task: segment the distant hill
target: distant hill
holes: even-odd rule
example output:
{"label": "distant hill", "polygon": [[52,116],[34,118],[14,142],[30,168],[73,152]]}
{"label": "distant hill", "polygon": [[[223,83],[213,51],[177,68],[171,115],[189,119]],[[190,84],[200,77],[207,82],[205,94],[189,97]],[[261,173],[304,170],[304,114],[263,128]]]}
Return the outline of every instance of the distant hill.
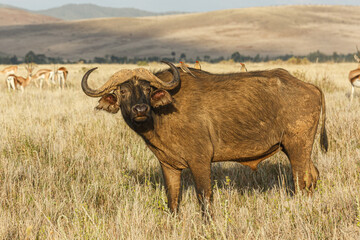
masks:
{"label": "distant hill", "polygon": [[133,8],[116,8],[104,7],[92,4],[69,4],[64,6],[38,11],[34,11],[37,13],[50,16],[61,19],[66,20],[90,19],[95,18],[123,17],[137,17],[152,16],[172,14],[176,14],[176,12],[161,13],[157,13],[145,11]]}
{"label": "distant hill", "polygon": [[0,50],[9,55],[23,56],[31,50],[38,54],[44,54],[50,57],[61,57],[66,59],[77,60],[81,58],[92,59],[96,56],[102,57],[106,55],[147,57],[152,56],[171,57],[171,52],[175,52],[178,58],[182,52],[191,58],[198,56],[202,57],[206,55],[213,57],[222,56],[226,57],[237,51],[245,55],[276,56],[286,54],[304,55],[319,50],[327,54],[356,52],[356,45],[360,46],[360,33],[359,29],[360,17],[360,7],[350,6],[283,6],[234,9],[210,12],[178,15],[134,18],[114,18],[68,21],[38,25],[5,27],[0,27]]}
{"label": "distant hill", "polygon": [[0,26],[21,25],[36,24],[49,23],[61,21],[61,20],[56,18],[39,14],[32,13],[24,10],[13,8],[9,6],[0,5]]}
{"label": "distant hill", "polygon": [[0,8],[9,8],[18,9],[25,10],[23,9],[9,5],[5,4],[0,4]]}

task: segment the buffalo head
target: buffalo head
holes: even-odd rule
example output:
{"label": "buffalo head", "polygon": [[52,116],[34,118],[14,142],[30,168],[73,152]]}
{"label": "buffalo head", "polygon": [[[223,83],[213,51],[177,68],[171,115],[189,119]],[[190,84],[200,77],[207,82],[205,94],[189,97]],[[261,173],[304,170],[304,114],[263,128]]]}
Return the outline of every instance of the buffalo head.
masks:
{"label": "buffalo head", "polygon": [[85,94],[91,97],[101,97],[98,105],[95,109],[102,110],[100,109],[113,113],[117,113],[120,109],[125,120],[131,128],[136,128],[144,124],[152,121],[152,116],[151,114],[152,108],[158,108],[172,103],[173,99],[167,90],[171,90],[177,87],[180,82],[180,76],[176,67],[172,64],[168,62],[163,62],[170,66],[174,78],[168,82],[164,82],[147,69],[139,68],[132,70],[127,69],[121,70],[112,75],[108,81],[103,86],[96,90],[89,88],[87,81],[89,76],[96,68],[89,70],[83,77],[81,85]]}

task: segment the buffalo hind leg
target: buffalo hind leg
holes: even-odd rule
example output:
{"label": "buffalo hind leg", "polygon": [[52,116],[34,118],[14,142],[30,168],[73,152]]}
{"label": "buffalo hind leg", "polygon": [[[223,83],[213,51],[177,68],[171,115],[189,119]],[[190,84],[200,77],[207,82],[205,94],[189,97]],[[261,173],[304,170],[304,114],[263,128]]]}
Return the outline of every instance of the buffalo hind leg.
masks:
{"label": "buffalo hind leg", "polygon": [[163,174],[165,182],[166,189],[168,201],[168,206],[171,212],[175,213],[179,212],[178,211],[180,199],[181,181],[181,170],[180,170],[165,166],[165,165],[161,164]]}
{"label": "buffalo hind leg", "polygon": [[292,170],[294,184],[295,188],[295,192],[305,189],[310,193],[315,189],[317,180],[318,180],[319,174],[318,170],[314,165],[311,159],[312,146],[313,144],[310,140],[300,142],[297,144],[290,147],[285,147],[284,151],[287,155],[290,161]]}

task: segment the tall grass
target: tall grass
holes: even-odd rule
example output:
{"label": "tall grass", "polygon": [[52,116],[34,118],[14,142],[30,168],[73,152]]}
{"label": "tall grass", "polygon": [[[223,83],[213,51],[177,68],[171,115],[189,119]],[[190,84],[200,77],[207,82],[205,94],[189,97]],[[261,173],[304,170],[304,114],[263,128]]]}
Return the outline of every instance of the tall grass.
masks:
{"label": "tall grass", "polygon": [[[330,148],[327,154],[321,153],[317,136],[312,157],[320,172],[320,181],[312,197],[302,194],[292,195],[290,190],[293,186],[290,165],[285,155],[280,153],[262,162],[256,172],[236,163],[213,163],[214,216],[207,225],[202,219],[195,194],[194,185],[190,172],[186,169],[182,176],[182,197],[179,216],[172,216],[166,207],[167,201],[159,163],[140,138],[125,125],[120,113],[113,115],[93,110],[97,100],[89,98],[82,93],[80,83],[83,72],[94,66],[84,65],[69,65],[69,87],[62,91],[54,87],[40,90],[31,85],[24,92],[8,93],[5,84],[1,85],[0,120],[0,239],[359,239],[360,232],[360,93],[355,98],[350,108],[348,95],[350,88],[346,73],[357,64],[344,64],[272,65],[247,63],[248,70],[267,69],[283,67],[301,79],[319,85],[325,92],[327,108],[327,126]],[[91,77],[90,86],[99,86],[113,73],[122,68],[134,68],[134,65],[102,65]],[[233,64],[203,64],[205,70],[218,73],[239,71],[240,66]],[[157,70],[166,66],[151,64],[147,68]]]}

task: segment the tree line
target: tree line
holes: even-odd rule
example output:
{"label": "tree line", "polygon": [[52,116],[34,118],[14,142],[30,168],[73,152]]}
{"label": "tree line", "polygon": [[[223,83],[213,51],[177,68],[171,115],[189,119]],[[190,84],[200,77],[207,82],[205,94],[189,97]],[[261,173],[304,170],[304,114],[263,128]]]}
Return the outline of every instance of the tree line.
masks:
{"label": "tree line", "polygon": [[264,56],[258,54],[254,56],[244,55],[237,51],[227,57],[219,56],[221,57],[212,57],[207,55],[203,56],[198,56],[195,58],[188,58],[185,53],[182,53],[177,57],[174,51],[169,54],[169,57],[161,57],[157,56],[147,57],[132,57],[111,55],[107,55],[103,57],[95,57],[92,59],[79,59],[76,61],[65,59],[58,57],[48,57],[43,54],[36,54],[32,51],[30,51],[23,57],[19,59],[16,55],[12,56],[0,56],[0,64],[10,64],[12,65],[24,63],[33,62],[37,64],[55,64],[76,63],[80,62],[87,63],[115,63],[126,64],[124,63],[132,64],[152,62],[157,62],[163,60],[173,62],[184,61],[188,62],[203,61],[213,63],[217,63],[226,60],[232,60],[235,62],[267,62],[277,60],[287,61],[290,60],[306,60],[304,62],[354,62],[353,54],[355,53],[341,54],[334,52],[330,55],[328,55],[319,51],[313,52],[302,56],[290,54],[282,55],[274,57]]}

